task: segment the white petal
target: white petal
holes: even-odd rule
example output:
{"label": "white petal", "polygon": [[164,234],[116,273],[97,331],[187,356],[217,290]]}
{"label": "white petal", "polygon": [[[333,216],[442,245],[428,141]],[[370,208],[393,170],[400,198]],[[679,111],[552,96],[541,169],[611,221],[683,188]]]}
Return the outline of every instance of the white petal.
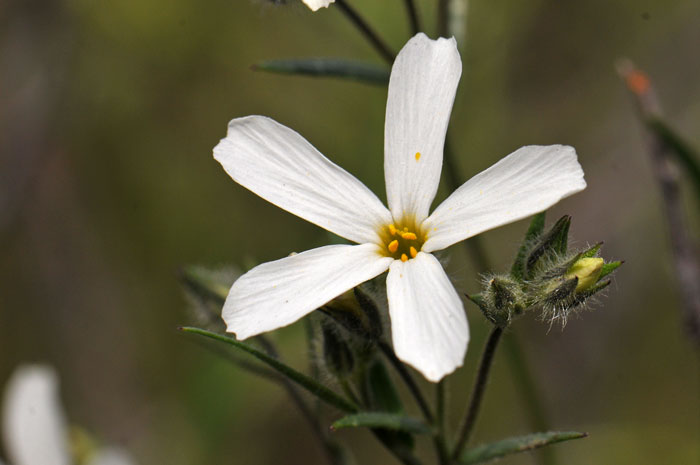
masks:
{"label": "white petal", "polygon": [[439,250],[485,231],[532,215],[545,210],[562,199],[586,188],[583,171],[578,162],[575,150],[570,146],[553,145],[549,146],[526,146],[517,150],[486,170],[473,177],[459,188],[439,206],[423,224],[428,238],[422,249],[427,252]]}
{"label": "white petal", "polygon": [[377,197],[357,179],[327,159],[299,134],[269,118],[258,116],[233,119],[229,124],[227,136],[214,149],[214,157],[235,181],[270,202],[296,215],[352,241],[360,243],[378,241],[376,230],[392,221],[390,214]]}
{"label": "white petal", "polygon": [[434,41],[420,32],[410,40],[399,53],[393,66],[390,79],[385,124],[385,176],[389,208],[397,222],[406,215],[414,216],[417,224],[426,218],[437,190],[441,171],[445,136],[458,82],[461,74],[461,61],[454,38]]}
{"label": "white petal", "polygon": [[380,248],[374,244],[356,245],[331,245],[311,250],[275,261],[262,264],[246,273],[233,284],[225,303],[222,316],[227,325],[227,331],[235,333],[239,340],[285,326],[292,323],[346,291],[386,271],[393,259],[379,255]]}
{"label": "white petal", "polygon": [[436,382],[462,365],[469,338],[469,330],[462,302],[452,284],[438,261],[433,255],[421,252],[415,258],[406,262],[395,260],[391,265],[387,281],[387,291],[394,349],[398,358],[414,367],[432,382]]}
{"label": "white petal", "polygon": [[123,450],[116,448],[109,448],[98,451],[96,455],[89,460],[88,465],[132,465],[135,463],[129,455]]}
{"label": "white petal", "polygon": [[4,441],[10,462],[15,465],[69,465],[69,458],[67,447],[68,441],[64,416],[58,395],[58,382],[54,371],[47,366],[20,366],[13,374],[6,387],[3,410],[3,425]]}
{"label": "white petal", "polygon": [[320,8],[323,7],[327,7],[336,0],[303,0],[303,4],[304,2],[312,11],[316,11]]}

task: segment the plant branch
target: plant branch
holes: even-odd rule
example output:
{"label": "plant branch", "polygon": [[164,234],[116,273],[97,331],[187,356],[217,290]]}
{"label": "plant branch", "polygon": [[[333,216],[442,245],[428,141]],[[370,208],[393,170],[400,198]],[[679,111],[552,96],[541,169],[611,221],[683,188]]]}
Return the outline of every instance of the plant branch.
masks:
{"label": "plant branch", "polygon": [[421,28],[417,10],[415,5],[414,0],[404,0],[411,27],[412,35],[414,35],[420,32]]}
{"label": "plant branch", "polygon": [[404,365],[396,356],[392,348],[385,341],[380,341],[378,345],[381,351],[396,370],[406,385],[413,396],[427,422],[434,425],[434,417],[427,403],[415,381]]}
{"label": "plant branch", "polygon": [[434,444],[438,457],[439,465],[449,465],[449,454],[446,442],[445,412],[446,406],[445,380],[444,378],[436,384],[436,410]]}
{"label": "plant branch", "polygon": [[395,59],[395,55],[381,38],[357,12],[357,11],[348,4],[346,0],[336,0],[335,4],[372,45],[379,54],[391,65]]}
{"label": "plant branch", "polygon": [[455,461],[461,454],[468,441],[476,421],[480,408],[492,365],[495,352],[502,335],[503,329],[500,327],[494,327],[489,336],[482,356],[476,380],[473,388],[469,405],[451,458]]}
{"label": "plant branch", "polygon": [[438,0],[437,13],[437,29],[439,37],[447,37],[448,32],[449,14],[449,6],[450,0]]}
{"label": "plant branch", "polygon": [[660,122],[662,112],[655,92],[647,75],[638,69],[629,60],[618,63],[618,72],[635,99],[640,118],[645,124],[648,149],[651,158],[653,171],[660,189],[671,246],[671,254],[681,300],[681,307],[687,331],[696,346],[700,347],[700,266],[696,246],[690,238],[682,202],[678,171],[673,161],[673,153],[677,148],[670,144],[667,137],[655,130],[653,122]]}

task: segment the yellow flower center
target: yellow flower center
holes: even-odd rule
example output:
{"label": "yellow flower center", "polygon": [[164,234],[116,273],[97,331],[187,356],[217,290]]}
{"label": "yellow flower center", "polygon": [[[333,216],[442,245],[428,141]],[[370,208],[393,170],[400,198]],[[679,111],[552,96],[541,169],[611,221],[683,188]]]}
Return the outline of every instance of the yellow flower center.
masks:
{"label": "yellow flower center", "polygon": [[388,225],[382,228],[379,234],[381,238],[383,247],[382,250],[383,255],[405,262],[417,256],[425,241],[425,236],[412,219]]}

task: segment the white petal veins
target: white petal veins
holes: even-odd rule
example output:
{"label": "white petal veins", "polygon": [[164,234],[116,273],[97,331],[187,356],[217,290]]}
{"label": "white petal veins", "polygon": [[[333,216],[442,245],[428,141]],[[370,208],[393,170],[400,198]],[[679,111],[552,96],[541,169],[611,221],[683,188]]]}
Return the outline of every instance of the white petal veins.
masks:
{"label": "white petal veins", "polygon": [[222,315],[227,325],[227,331],[235,333],[239,340],[291,324],[346,291],[388,270],[392,258],[380,256],[379,246],[372,244],[358,245],[332,245],[321,247],[257,266],[245,274],[234,283],[225,303]]}
{"label": "white petal veins", "polygon": [[469,338],[469,330],[462,302],[439,262],[433,255],[421,252],[414,259],[404,262],[396,260],[391,265],[387,280],[387,292],[394,349],[398,358],[414,367],[432,382],[436,382],[462,365]]}
{"label": "white petal veins", "polygon": [[395,220],[400,221],[407,216],[411,216],[419,223],[428,216],[429,209],[437,191],[442,165],[444,141],[458,83],[461,73],[461,61],[454,38],[433,40],[421,33],[413,37],[400,51],[392,68],[389,86],[385,123],[385,175],[388,204]]}
{"label": "white petal veins", "polygon": [[357,243],[378,242],[377,229],[391,222],[391,215],[374,193],[353,176],[327,159],[299,134],[269,118],[258,116],[251,116],[232,120],[229,124],[228,134],[214,149],[214,157],[223,167],[233,180],[270,202],[308,221]]}
{"label": "white petal veins", "polygon": [[583,176],[583,171],[577,160],[576,152],[572,147],[559,145],[545,146],[526,146],[517,150],[486,170],[473,177],[454,192],[425,220],[422,226],[427,238],[422,250],[429,252],[443,249],[455,243],[491,229],[516,221],[547,209],[563,198],[583,190],[586,186]]}

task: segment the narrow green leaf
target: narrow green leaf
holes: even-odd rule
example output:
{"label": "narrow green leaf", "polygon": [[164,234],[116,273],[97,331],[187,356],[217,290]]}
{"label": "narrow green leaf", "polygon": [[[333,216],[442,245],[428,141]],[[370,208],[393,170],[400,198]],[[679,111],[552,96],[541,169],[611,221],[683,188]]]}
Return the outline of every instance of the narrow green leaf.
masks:
{"label": "narrow green leaf", "polygon": [[333,391],[304,374],[290,367],[276,359],[253,347],[245,343],[238,341],[232,337],[219,334],[199,328],[191,327],[183,327],[179,329],[185,332],[199,335],[222,342],[244,351],[261,361],[296,383],[323,401],[344,411],[353,413],[358,411],[357,406]]}
{"label": "narrow green leaf", "polygon": [[617,269],[624,262],[620,261],[615,261],[613,262],[605,263],[602,268],[601,273],[598,279],[600,279],[599,280],[608,275]]}
{"label": "narrow green leaf", "polygon": [[517,279],[522,279],[524,272],[524,263],[530,243],[538,236],[542,234],[545,224],[546,210],[533,216],[525,237],[519,249],[515,260],[511,269],[511,275]]}
{"label": "narrow green leaf", "polygon": [[518,437],[509,438],[496,442],[475,447],[468,450],[463,454],[459,462],[462,465],[469,465],[483,463],[497,459],[512,454],[529,451],[560,442],[587,437],[587,433],[575,432],[545,432],[543,433],[536,433]]}
{"label": "narrow green leaf", "polygon": [[300,58],[298,59],[281,59],[264,61],[254,65],[252,69],[276,73],[304,75],[318,77],[333,77],[353,80],[376,85],[387,85],[389,80],[389,68],[366,63],[335,58]]}
{"label": "narrow green leaf", "polygon": [[692,180],[699,195],[700,195],[700,154],[689,145],[685,140],[663,121],[658,118],[650,118],[647,122],[648,126],[654,131],[675,154],[681,164]]}
{"label": "narrow green leaf", "polygon": [[362,412],[355,414],[346,416],[334,422],[331,427],[334,430],[350,427],[364,427],[373,429],[378,428],[416,434],[426,434],[431,433],[431,428],[419,419],[398,414],[379,412]]}

